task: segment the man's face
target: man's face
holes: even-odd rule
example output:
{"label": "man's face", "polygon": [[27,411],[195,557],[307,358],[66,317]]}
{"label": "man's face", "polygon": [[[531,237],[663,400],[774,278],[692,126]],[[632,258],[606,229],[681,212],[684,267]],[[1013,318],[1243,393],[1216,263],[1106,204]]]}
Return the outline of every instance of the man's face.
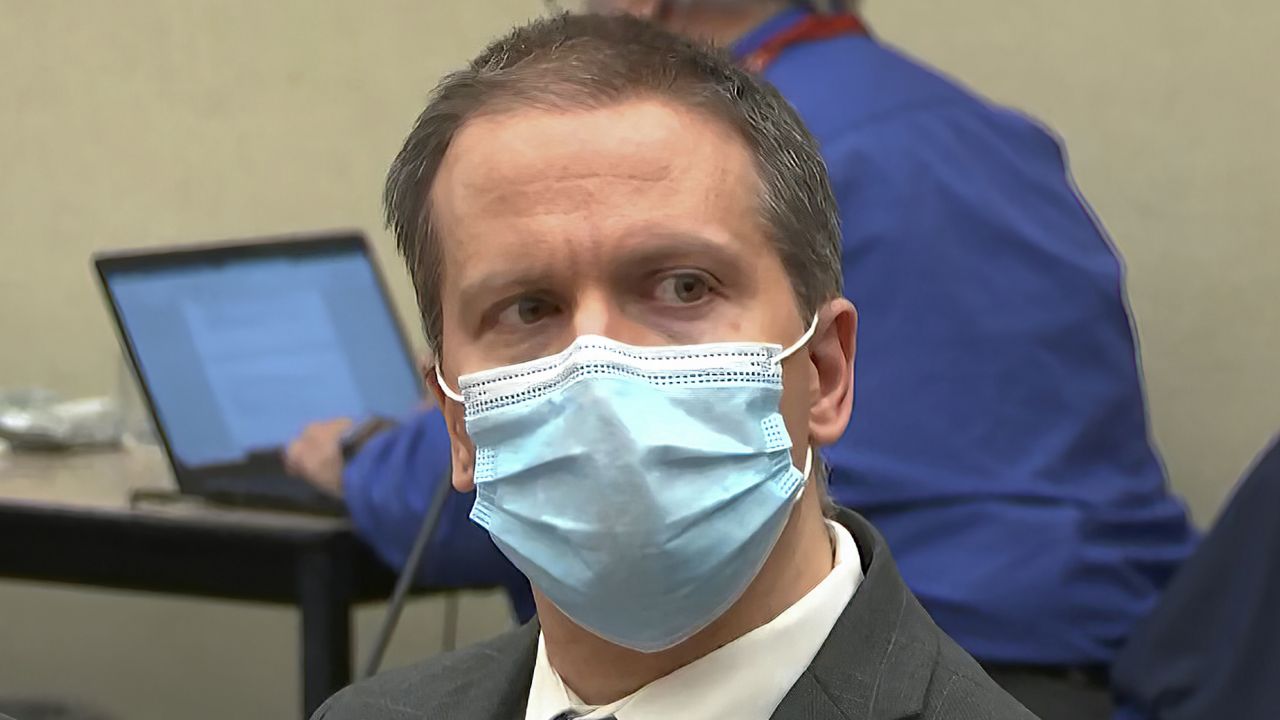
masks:
{"label": "man's face", "polygon": [[[431,202],[442,249],[443,375],[454,387],[460,375],[555,354],[581,335],[596,334],[638,346],[741,340],[790,344],[802,334],[809,320],[798,312],[791,283],[760,218],[759,182],[749,150],[733,131],[712,118],[661,100],[648,98],[597,110],[559,113],[532,109],[473,119],[455,137],[435,181]],[[820,389],[814,362],[803,350],[785,363],[783,413],[795,447],[793,456],[799,465],[808,446],[810,406]],[[444,407],[455,442],[455,483],[461,491],[471,488],[471,449],[458,404],[445,401]]]}

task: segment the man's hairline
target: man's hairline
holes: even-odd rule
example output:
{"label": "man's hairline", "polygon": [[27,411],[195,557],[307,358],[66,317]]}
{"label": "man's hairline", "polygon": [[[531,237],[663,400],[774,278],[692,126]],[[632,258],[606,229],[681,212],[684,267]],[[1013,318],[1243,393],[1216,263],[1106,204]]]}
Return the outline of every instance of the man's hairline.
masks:
{"label": "man's hairline", "polygon": [[[434,218],[432,207],[437,181],[453,152],[457,140],[475,121],[495,119],[505,115],[513,115],[525,112],[543,113],[553,115],[568,115],[600,111],[638,102],[654,102],[701,117],[732,131],[750,163],[763,195],[767,188],[758,160],[742,130],[724,118],[672,94],[649,90],[644,90],[594,104],[581,103],[576,106],[567,104],[562,108],[543,106],[533,103],[523,103],[518,100],[509,98],[482,103],[461,119],[453,131],[423,199],[423,210],[428,219]],[[424,241],[435,228],[432,223],[422,229]],[[765,223],[768,236],[772,234],[772,229]],[[491,108],[492,104],[501,107]]]}

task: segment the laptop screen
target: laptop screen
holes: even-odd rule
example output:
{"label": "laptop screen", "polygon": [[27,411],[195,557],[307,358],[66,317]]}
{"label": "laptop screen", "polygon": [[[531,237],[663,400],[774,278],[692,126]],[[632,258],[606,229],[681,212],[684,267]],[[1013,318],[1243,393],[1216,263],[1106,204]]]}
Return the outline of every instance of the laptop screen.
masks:
{"label": "laptop screen", "polygon": [[150,256],[143,262],[100,263],[100,270],[175,461],[189,468],[242,462],[252,453],[276,452],[309,423],[328,418],[404,417],[421,401],[421,386],[378,276],[362,241],[313,244],[303,242]]}

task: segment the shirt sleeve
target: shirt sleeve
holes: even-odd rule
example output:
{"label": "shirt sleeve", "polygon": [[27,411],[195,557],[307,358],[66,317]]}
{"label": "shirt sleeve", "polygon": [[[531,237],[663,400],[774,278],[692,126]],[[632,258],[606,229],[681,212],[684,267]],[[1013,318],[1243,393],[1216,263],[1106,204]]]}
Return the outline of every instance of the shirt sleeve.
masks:
{"label": "shirt sleeve", "polygon": [[[370,440],[348,464],[344,472],[344,493],[349,512],[359,534],[389,566],[398,569],[405,563],[439,483],[449,482],[450,442],[442,414],[434,409],[420,413]],[[519,609],[528,593],[528,583],[501,553],[486,532],[468,518],[475,494],[449,491],[435,534],[427,546],[417,578],[423,585],[454,588],[503,586],[512,593]]]}

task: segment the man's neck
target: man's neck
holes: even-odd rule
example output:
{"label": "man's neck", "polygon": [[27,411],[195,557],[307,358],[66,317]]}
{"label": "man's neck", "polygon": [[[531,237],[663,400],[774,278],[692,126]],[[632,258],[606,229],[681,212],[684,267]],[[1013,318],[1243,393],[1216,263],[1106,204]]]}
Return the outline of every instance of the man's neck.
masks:
{"label": "man's neck", "polygon": [[677,646],[657,653],[643,653],[613,644],[576,625],[542,595],[535,593],[548,659],[566,685],[588,704],[602,705],[614,702],[729,643],[772,620],[818,585],[831,571],[834,561],[831,539],[823,518],[815,487],[810,487],[794,511],[764,566],[740,599],[711,625]]}
{"label": "man's neck", "polygon": [[770,3],[748,3],[742,9],[734,11],[723,9],[700,9],[695,5],[687,9],[675,9],[667,23],[668,29],[725,47],[730,46],[748,33],[788,7],[790,3],[781,1]]}

